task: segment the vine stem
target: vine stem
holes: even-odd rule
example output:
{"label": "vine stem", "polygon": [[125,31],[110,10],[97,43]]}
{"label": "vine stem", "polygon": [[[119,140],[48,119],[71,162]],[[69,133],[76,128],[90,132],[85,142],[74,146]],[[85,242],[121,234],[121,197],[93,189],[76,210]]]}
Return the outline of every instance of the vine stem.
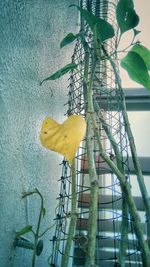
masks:
{"label": "vine stem", "polygon": [[95,255],[96,241],[97,221],[97,214],[98,202],[99,186],[96,171],[93,153],[93,134],[92,127],[90,119],[89,119],[87,123],[87,133],[86,137],[87,147],[88,169],[89,169],[90,189],[90,206],[89,210],[88,227],[88,246],[86,260],[85,266],[87,267],[94,266],[95,264]]}
{"label": "vine stem", "polygon": [[65,250],[62,259],[61,267],[68,267],[69,261],[69,257],[72,244],[73,239],[74,237],[75,229],[77,218],[76,205],[77,201],[76,190],[76,173],[75,162],[75,158],[71,166],[72,181],[71,186],[72,184],[72,192],[71,197],[72,195],[71,207],[70,222],[67,237],[65,248]]}
{"label": "vine stem", "polygon": [[90,186],[90,206],[89,210],[88,229],[88,243],[86,259],[85,266],[87,267],[94,266],[95,264],[95,254],[96,242],[97,220],[97,214],[98,200],[99,188],[94,159],[93,148],[94,142],[93,135],[93,131],[91,122],[90,113],[94,111],[93,105],[92,92],[92,88],[94,76],[96,65],[96,59],[92,65],[92,68],[90,78],[90,80],[88,80],[89,72],[89,68],[90,54],[88,45],[85,40],[84,36],[82,36],[82,41],[84,49],[85,54],[84,63],[84,70],[83,87],[83,91],[85,107],[85,114],[87,125],[86,141],[87,143],[87,152],[88,166],[89,172]]}
{"label": "vine stem", "polygon": [[[137,153],[137,152],[130,124],[126,108],[125,99],[124,93],[122,88],[121,83],[116,66],[111,57],[109,56],[104,48],[103,46],[103,48],[104,52],[107,56],[111,64],[114,71],[116,81],[121,91],[123,104],[123,108],[122,112],[125,124],[125,128],[128,138],[130,146],[132,157],[133,162],[136,174],[142,197],[146,211],[147,219],[147,228],[148,238],[150,235],[150,200],[145,184],[143,176],[142,171]],[[150,248],[150,244],[149,242],[149,246]]]}
{"label": "vine stem", "polygon": [[94,114],[91,114],[92,121],[94,132],[98,142],[100,153],[100,155],[103,159],[109,166],[116,175],[118,178],[120,182],[120,185],[124,194],[126,201],[127,202],[130,214],[133,221],[134,229],[138,240],[142,258],[143,264],[144,267],[149,267],[150,265],[150,253],[148,245],[146,241],[145,239],[144,241],[144,236],[143,232],[140,218],[133,199],[131,192],[130,186],[128,182],[124,180],[124,174],[121,172],[120,171],[114,163],[108,156],[104,150],[99,136],[99,133],[97,125]]}
{"label": "vine stem", "polygon": [[[121,239],[119,249],[119,262],[121,267],[125,267],[125,262],[127,246],[128,234],[129,225],[128,216],[128,208],[127,204],[125,200],[124,194],[122,191],[122,213],[121,232]],[[115,154],[116,162],[118,168],[123,174],[125,180],[125,171],[123,167],[122,158],[119,148],[110,130],[109,125],[106,123],[102,113],[98,104],[96,100],[95,101],[96,107],[98,111],[98,117],[110,142],[112,146],[113,150]]]}
{"label": "vine stem", "polygon": [[[105,152],[101,143],[99,132],[96,121],[94,112],[92,94],[92,87],[94,76],[96,63],[96,59],[94,57],[94,61],[92,65],[91,76],[90,80],[88,83],[88,87],[86,83],[85,85],[87,96],[87,111],[86,115],[88,119],[88,125],[90,120],[91,121],[95,136],[97,139],[99,147],[100,155],[109,166],[119,179],[122,191],[128,206],[131,217],[133,219],[133,223],[136,235],[138,239],[139,244],[141,251],[142,258],[143,264],[144,267],[149,267],[150,265],[150,253],[147,242],[145,241],[140,218],[133,199],[129,183],[125,180],[125,176],[120,167],[118,168],[116,164],[114,164]],[[93,202],[90,203],[89,220],[88,239],[88,251],[86,261],[86,267],[91,267],[95,259],[95,254],[93,253],[92,255],[90,248],[94,251],[94,247],[96,240],[96,234],[94,239],[92,234],[96,228],[95,223],[91,228],[90,225],[90,213],[92,210],[92,205],[97,205],[97,200],[95,197],[95,203]],[[87,155],[88,155],[89,167],[89,174],[93,172],[92,176],[95,177],[95,181],[96,181],[96,177],[95,175],[96,171],[94,165],[89,165],[93,162],[92,161],[91,149],[89,148]],[[88,76],[87,72],[85,77],[84,75],[84,81],[88,81],[87,74]],[[94,196],[91,186],[91,193],[93,196],[91,195],[91,200],[92,198],[93,200]],[[126,236],[127,229],[124,228],[123,232]],[[95,196],[98,191],[98,189],[96,192],[96,185],[95,187]],[[125,249],[122,247],[124,254]],[[96,220],[96,216],[94,212],[94,214]],[[87,50],[84,52],[88,53]],[[109,139],[111,139],[110,137],[109,135]],[[118,153],[116,149],[116,153]],[[87,65],[86,68],[87,70]],[[93,155],[93,150],[92,153]],[[119,161],[118,162],[120,165]],[[98,197],[98,192],[97,195]],[[97,206],[93,207],[94,208]]]}
{"label": "vine stem", "polygon": [[[150,234],[150,200],[146,187],[143,176],[142,171],[138,157],[135,144],[134,142],[134,138],[131,129],[128,117],[125,107],[125,103],[123,103],[124,107],[123,115],[124,117],[126,131],[128,135],[129,142],[131,150],[132,158],[136,174],[142,197],[146,211],[146,215],[147,231],[147,235],[149,238]],[[149,249],[150,247],[150,242],[149,244]]]}
{"label": "vine stem", "polygon": [[53,225],[49,227],[39,235],[39,239],[40,238],[43,236],[57,224],[55,222]]}
{"label": "vine stem", "polygon": [[40,226],[43,213],[43,197],[41,193],[40,193],[38,189],[36,189],[36,190],[35,194],[36,193],[40,196],[41,200],[41,204],[39,216],[36,230],[35,235],[34,234],[35,238],[34,247],[32,261],[32,267],[35,267],[36,257],[36,249],[39,237]]}
{"label": "vine stem", "polygon": [[[91,188],[91,200],[95,198],[95,200],[90,202],[89,218],[88,239],[88,248],[86,260],[86,267],[90,267],[95,265],[95,253],[92,254],[90,249],[92,246],[92,250],[95,251],[96,235],[96,224],[92,225],[90,223],[91,219],[90,215],[92,214],[92,206],[93,204],[94,215],[97,221],[97,218],[95,212],[97,203],[98,191],[96,187],[98,183],[97,179],[96,170],[94,163],[94,158],[92,146],[93,145],[91,135],[92,131],[94,131],[94,135],[97,140],[99,148],[100,155],[103,159],[109,166],[115,175],[118,177],[123,195],[124,199],[128,206],[130,215],[133,222],[135,232],[139,243],[139,247],[141,251],[141,254],[144,267],[150,267],[150,253],[148,245],[144,238],[141,222],[135,203],[132,196],[130,186],[128,182],[125,178],[125,173],[120,166],[120,162],[118,159],[118,164],[115,164],[109,157],[103,148],[100,137],[99,129],[97,125],[93,105],[92,87],[94,78],[97,55],[93,56],[91,48],[91,55],[88,49],[89,49],[84,37],[84,33],[82,33],[82,43],[84,48],[85,54],[84,76],[83,80],[83,84],[85,107],[85,111],[87,123],[87,152],[89,168],[89,175],[92,180],[93,186],[95,180],[95,186],[92,191],[92,185]],[[92,66],[90,79],[88,82],[88,78],[89,58],[91,59],[91,66]],[[125,125],[125,129],[129,137],[130,135],[129,141],[133,139],[131,137],[132,132],[130,133]],[[106,53],[107,59],[111,61],[112,66],[115,66],[115,63],[110,59]],[[118,82],[118,76],[116,76],[115,68],[113,67],[117,84]],[[125,229],[121,232],[126,235],[127,228],[123,228]],[[127,121],[125,115],[123,114],[125,123],[126,125]],[[103,52],[105,52],[105,50],[102,46]],[[133,144],[130,143],[134,150]],[[95,237],[91,234],[94,233]],[[123,112],[126,111],[125,108]],[[115,152],[118,153],[116,149]],[[93,191],[95,193],[94,197]],[[123,247],[123,251],[125,251]]]}
{"label": "vine stem", "polygon": [[[93,131],[91,121],[91,114],[94,114],[92,90],[96,66],[98,59],[96,54],[91,56],[92,60],[92,68],[89,82],[88,79],[89,55],[88,47],[84,42],[85,55],[84,82],[83,86],[84,92],[84,99],[87,105],[85,106],[87,122],[87,152],[89,175],[91,185],[90,198],[89,220],[88,223],[88,246],[85,266],[87,267],[94,266],[95,262],[96,235],[97,225],[97,213],[98,203],[99,187],[94,159],[93,150]],[[127,238],[128,228],[127,209],[127,205],[123,198],[123,219],[121,233],[122,240],[120,248],[120,262],[122,266],[124,266],[126,251],[126,243],[124,242]],[[120,171],[123,173],[123,169],[120,151],[111,133],[104,120],[101,115],[101,121],[103,125],[105,131],[111,143],[115,153],[117,161],[117,165]]]}

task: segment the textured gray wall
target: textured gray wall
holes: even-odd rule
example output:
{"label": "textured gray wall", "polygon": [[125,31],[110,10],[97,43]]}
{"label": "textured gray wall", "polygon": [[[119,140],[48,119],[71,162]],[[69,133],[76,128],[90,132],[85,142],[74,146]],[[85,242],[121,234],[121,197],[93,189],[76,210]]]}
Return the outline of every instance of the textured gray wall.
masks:
{"label": "textured gray wall", "polygon": [[[59,81],[47,82],[40,87],[39,82],[48,75],[69,62],[73,47],[60,50],[59,45],[60,41],[69,31],[76,32],[78,16],[76,9],[67,7],[71,4],[77,4],[78,0],[1,0],[0,3],[0,97],[0,166],[1,170],[0,175],[0,229],[1,238],[0,247],[0,267],[7,267],[11,266],[20,267],[31,267],[32,252],[17,248],[16,251],[13,251],[13,243],[15,232],[27,224],[35,224],[38,213],[38,209],[39,201],[37,197],[31,197],[27,199],[21,200],[21,193],[37,187],[43,194],[47,211],[46,217],[42,225],[42,230],[51,224],[54,217],[54,210],[57,204],[56,200],[59,190],[58,180],[61,174],[61,166],[59,166],[62,157],[52,152],[48,151],[41,146],[39,140],[39,131],[41,123],[46,115],[52,116],[61,122],[66,108],[64,104],[67,100],[67,76],[63,77]],[[42,267],[48,266],[47,259],[50,254],[50,244],[49,239],[53,234],[52,231],[44,237],[44,250],[41,256],[37,260],[37,266]]]}

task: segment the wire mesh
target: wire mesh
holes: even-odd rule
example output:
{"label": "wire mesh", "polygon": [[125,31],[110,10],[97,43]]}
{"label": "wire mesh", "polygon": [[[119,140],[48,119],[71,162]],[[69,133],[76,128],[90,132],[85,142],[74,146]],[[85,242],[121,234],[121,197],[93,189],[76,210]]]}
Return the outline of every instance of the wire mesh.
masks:
{"label": "wire mesh", "polygon": [[[119,266],[118,258],[121,239],[121,223],[123,215],[122,210],[122,194],[118,179],[99,155],[99,149],[94,135],[94,147],[93,151],[94,155],[96,168],[99,184],[98,216],[97,223],[96,248],[95,266]],[[117,143],[122,156],[122,164],[125,169],[127,179],[130,180],[130,174],[128,158],[128,150],[129,148],[124,126],[122,111],[123,107],[122,102],[122,95],[115,80],[115,76],[110,64],[107,60],[97,63],[96,72],[93,89],[93,102],[98,104],[105,119],[105,121]],[[76,181],[77,203],[77,222],[70,255],[69,266],[80,267],[85,265],[85,259],[87,251],[88,239],[87,235],[88,227],[90,192],[90,185],[88,173],[88,167],[86,147],[86,138],[79,148],[76,158]],[[54,236],[52,241],[53,245],[52,253],[50,259],[50,265],[57,267],[61,266],[61,261],[65,248],[65,244],[68,234],[68,229],[70,218],[71,196],[71,175],[69,163],[64,159],[62,163],[62,175],[60,179],[60,193],[58,197],[58,205],[56,209],[56,227]],[[80,38],[76,43],[73,56],[71,61],[78,64],[78,69],[71,72],[69,81],[68,106],[67,116],[73,114],[80,114],[84,116],[84,107],[83,84],[84,62],[84,50]],[[107,1],[109,0],[83,0],[81,3],[83,8],[90,10],[97,16],[110,22],[117,33],[117,28],[115,16],[115,11],[117,0]],[[130,267],[142,266],[140,254],[137,241],[133,229],[132,220],[128,214],[128,220],[129,224],[128,235],[127,247],[125,266]],[[105,149],[111,160],[115,161],[114,153],[111,144],[106,135],[102,125],[97,115],[97,121],[102,142]],[[116,46],[116,36],[105,43],[106,50],[112,55]],[[92,35],[86,24],[84,29],[88,43],[92,46]]]}

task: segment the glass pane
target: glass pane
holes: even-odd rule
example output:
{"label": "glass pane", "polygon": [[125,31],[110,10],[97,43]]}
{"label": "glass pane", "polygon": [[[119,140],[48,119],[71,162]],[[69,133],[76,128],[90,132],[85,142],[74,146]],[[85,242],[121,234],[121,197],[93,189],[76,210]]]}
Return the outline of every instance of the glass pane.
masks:
{"label": "glass pane", "polygon": [[150,155],[150,144],[149,140],[150,132],[150,111],[134,111],[132,112],[128,112],[129,119],[131,126],[132,131],[135,139],[136,149],[137,147],[138,156],[149,157]]}
{"label": "glass pane", "polygon": [[[141,196],[141,194],[137,179],[135,175],[131,175],[130,177],[131,187],[132,195],[135,196]],[[150,177],[149,175],[145,175],[144,177],[144,181],[147,189],[150,188]],[[150,197],[150,192],[148,189],[148,191]]]}

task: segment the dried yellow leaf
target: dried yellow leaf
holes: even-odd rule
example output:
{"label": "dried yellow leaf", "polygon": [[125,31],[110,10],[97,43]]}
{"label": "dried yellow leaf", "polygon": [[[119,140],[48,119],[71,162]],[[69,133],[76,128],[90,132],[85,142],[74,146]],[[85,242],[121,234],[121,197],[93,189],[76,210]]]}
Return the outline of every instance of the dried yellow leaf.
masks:
{"label": "dried yellow leaf", "polygon": [[74,158],[80,143],[83,139],[85,135],[86,129],[86,123],[84,119],[79,115],[71,115],[67,120],[66,119],[62,125],[58,123],[53,119],[47,116],[43,122],[40,135],[40,139],[43,146],[51,150],[59,153],[65,156],[67,160],[71,163],[72,163],[73,158]]}

